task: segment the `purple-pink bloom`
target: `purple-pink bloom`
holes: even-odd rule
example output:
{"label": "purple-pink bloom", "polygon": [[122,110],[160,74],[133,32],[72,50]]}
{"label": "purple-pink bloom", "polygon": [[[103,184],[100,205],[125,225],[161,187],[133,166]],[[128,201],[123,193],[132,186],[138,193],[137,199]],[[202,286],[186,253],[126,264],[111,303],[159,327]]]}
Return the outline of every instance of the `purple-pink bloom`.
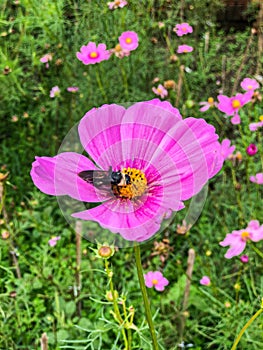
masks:
{"label": "purple-pink bloom", "polygon": [[188,45],[179,45],[177,51],[177,53],[188,53],[193,51],[193,47],[192,47]]}
{"label": "purple-pink bloom", "polygon": [[256,145],[254,144],[250,144],[246,149],[246,153],[250,156],[254,156],[258,151],[258,149]]}
{"label": "purple-pink bloom", "polygon": [[76,56],[85,65],[98,63],[102,61],[107,60],[109,59],[110,55],[109,51],[106,49],[106,45],[103,43],[98,44],[98,46],[95,45],[97,44],[93,42],[89,42],[88,45],[84,46],[81,47],[80,52],[77,52]]}
{"label": "purple-pink bloom", "polygon": [[225,238],[222,242],[218,243],[223,247],[230,246],[230,247],[225,255],[225,258],[229,259],[242,253],[244,250],[246,246],[247,241],[252,240],[250,241],[257,242],[263,239],[263,225],[260,226],[259,221],[255,220],[251,220],[246,229],[236,230],[232,231],[232,233],[227,234]]}
{"label": "purple-pink bloom", "polygon": [[46,68],[49,68],[49,64],[48,62],[52,60],[52,55],[49,53],[40,58],[40,62],[45,63],[46,63]]}
{"label": "purple-pink bloom", "polygon": [[[178,111],[167,102],[156,99],[149,101],[136,103],[127,109],[121,106],[114,104],[91,109],[81,120],[78,127],[81,144],[90,157],[73,152],[60,153],[53,157],[37,157],[32,166],[31,175],[34,184],[44,193],[57,196],[66,195],[82,202],[101,203],[94,208],[71,214],[75,218],[94,221],[114,233],[118,233],[127,240],[134,241],[145,241],[154,235],[159,229],[163,220],[169,212],[181,210],[184,206],[183,202],[198,193],[211,177],[220,171],[223,161],[215,128],[202,119],[189,118],[183,119]],[[112,172],[121,179],[117,184],[111,182]],[[109,180],[103,182],[103,186],[96,185],[99,181],[97,174]],[[95,178],[88,178],[92,173]]]}
{"label": "purple-pink bloom", "polygon": [[231,141],[228,139],[224,139],[221,144],[221,154],[224,160],[225,160],[231,155],[232,155],[236,147],[233,145],[234,146],[229,146],[231,145]]}
{"label": "purple-pink bloom", "polygon": [[159,84],[157,88],[153,87],[152,90],[154,93],[162,98],[166,97],[168,95],[168,91],[166,90],[162,84]]}
{"label": "purple-pink bloom", "polygon": [[257,184],[263,184],[263,173],[258,173],[254,176],[250,176],[250,181]]}
{"label": "purple-pink bloom", "polygon": [[130,55],[130,51],[126,49],[123,49],[120,44],[117,44],[114,49],[110,49],[110,54],[115,54],[116,57],[121,58],[126,57]]}
{"label": "purple-pink bloom", "polygon": [[211,283],[211,281],[209,277],[207,276],[203,276],[200,281],[201,286],[202,285],[209,286]]}
{"label": "purple-pink bloom", "polygon": [[193,32],[193,30],[192,26],[191,26],[187,23],[184,23],[180,24],[176,24],[176,25],[173,29],[174,33],[175,31],[177,35],[181,37],[182,36]]}
{"label": "purple-pink bloom", "polygon": [[108,2],[107,4],[110,10],[113,10],[118,8],[122,8],[128,4],[128,2],[124,0],[114,0],[116,1]]}
{"label": "purple-pink bloom", "polygon": [[209,97],[207,101],[202,101],[199,103],[202,107],[199,109],[201,112],[205,112],[206,111],[210,108],[214,106],[217,106],[217,104],[212,97]]}
{"label": "purple-pink bloom", "polygon": [[53,98],[58,97],[60,94],[60,90],[58,86],[54,86],[50,91],[50,97]]}
{"label": "purple-pink bloom", "polygon": [[125,31],[127,32],[123,32],[119,38],[119,43],[122,48],[122,49],[130,51],[134,50],[138,47],[138,43],[139,39],[137,33],[133,31]]}
{"label": "purple-pink bloom", "polygon": [[163,291],[165,286],[169,285],[169,281],[165,278],[161,272],[157,271],[151,272],[153,271],[150,271],[146,274],[144,274],[145,284],[148,288],[152,288],[153,287],[158,291]]}
{"label": "purple-pink bloom", "polygon": [[56,236],[52,237],[48,242],[48,244],[52,247],[53,247],[58,243],[56,242],[62,238],[59,236],[54,237]]}
{"label": "purple-pink bloom", "polygon": [[246,255],[243,255],[240,257],[240,261],[243,263],[248,263],[249,259],[250,258]]}
{"label": "purple-pink bloom", "polygon": [[76,92],[80,89],[79,88],[75,86],[71,86],[73,87],[68,87],[67,90],[69,92],[75,93]]}
{"label": "purple-pink bloom", "polygon": [[240,84],[243,89],[247,91],[251,90],[253,91],[259,88],[259,83],[254,79],[246,78],[240,83],[242,84]]}
{"label": "purple-pink bloom", "polygon": [[231,119],[231,123],[235,125],[236,124],[240,124],[241,120],[238,114],[239,109],[245,105],[246,103],[250,102],[253,95],[253,91],[249,91],[243,94],[238,93],[238,94],[232,97],[228,97],[224,95],[220,95],[217,97],[219,101],[217,108],[224,113],[229,116],[233,116]]}
{"label": "purple-pink bloom", "polygon": [[263,121],[259,121],[261,122],[253,123],[249,124],[249,127],[250,131],[256,131],[258,128],[263,127]]}

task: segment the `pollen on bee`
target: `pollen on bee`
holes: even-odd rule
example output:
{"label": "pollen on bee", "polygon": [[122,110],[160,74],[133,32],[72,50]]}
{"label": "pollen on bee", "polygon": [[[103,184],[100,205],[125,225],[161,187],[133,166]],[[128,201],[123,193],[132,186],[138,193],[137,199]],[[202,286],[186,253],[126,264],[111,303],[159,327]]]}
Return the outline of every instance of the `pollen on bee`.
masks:
{"label": "pollen on bee", "polygon": [[120,171],[124,176],[128,175],[130,179],[130,183],[129,184],[121,185],[117,185],[113,190],[114,194],[118,197],[125,199],[132,199],[140,197],[146,192],[147,188],[147,180],[144,173],[141,170],[134,168],[127,167],[129,168],[124,168]]}

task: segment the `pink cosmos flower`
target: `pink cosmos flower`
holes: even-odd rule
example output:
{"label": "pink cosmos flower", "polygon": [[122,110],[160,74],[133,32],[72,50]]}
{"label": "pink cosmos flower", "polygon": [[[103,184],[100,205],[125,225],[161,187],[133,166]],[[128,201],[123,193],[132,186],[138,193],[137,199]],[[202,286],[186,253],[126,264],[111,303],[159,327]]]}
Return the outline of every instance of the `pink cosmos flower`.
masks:
{"label": "pink cosmos flower", "polygon": [[187,23],[184,23],[180,24],[176,24],[176,25],[173,29],[174,33],[175,31],[177,35],[181,37],[182,36],[193,32],[193,30],[192,26],[191,26]]}
{"label": "pink cosmos flower", "polygon": [[81,47],[80,52],[77,52],[76,56],[85,65],[98,63],[105,60],[109,60],[110,54],[108,50],[106,50],[106,45],[102,43],[98,44],[98,46],[95,45],[97,44],[93,42],[89,42],[88,45],[84,46]]}
{"label": "pink cosmos flower", "polygon": [[138,41],[139,41],[137,33],[132,31],[125,31],[127,32],[123,32],[119,38],[119,43],[122,48],[122,49],[130,51],[135,50],[138,46]]}
{"label": "pink cosmos flower", "polygon": [[261,122],[253,123],[249,124],[249,127],[250,131],[256,131],[258,128],[263,127],[263,121],[259,121]]}
{"label": "pink cosmos flower", "polygon": [[209,286],[211,283],[211,281],[209,277],[207,276],[203,276],[201,280],[200,281],[201,286],[202,285]]}
{"label": "pink cosmos flower", "polygon": [[251,90],[253,91],[259,88],[259,83],[254,79],[246,78],[240,83],[242,84],[240,84],[243,89],[247,91]]}
{"label": "pink cosmos flower", "polygon": [[115,54],[116,57],[121,58],[126,57],[130,55],[130,51],[126,49],[123,49],[120,44],[117,44],[114,49],[112,49],[110,50],[110,54]]}
{"label": "pink cosmos flower", "polygon": [[230,246],[230,247],[225,255],[225,258],[229,259],[242,253],[246,246],[246,242],[249,240],[254,241],[252,242],[257,242],[263,239],[263,225],[260,226],[259,221],[255,220],[251,220],[246,229],[236,230],[232,231],[232,233],[227,234],[225,238],[222,242],[218,243],[223,247]]}
{"label": "pink cosmos flower", "polygon": [[254,176],[250,176],[250,181],[257,184],[263,184],[263,173],[258,173]]}
{"label": "pink cosmos flower", "polygon": [[165,278],[161,272],[157,271],[154,272],[150,271],[146,274],[144,274],[145,284],[148,288],[152,288],[153,287],[158,291],[163,291],[165,286],[169,285],[169,281]]}
{"label": "pink cosmos flower", "polygon": [[128,2],[124,0],[116,0],[112,2],[108,2],[107,4],[110,10],[113,10],[118,8],[122,8],[128,4]]}
{"label": "pink cosmos flower", "polygon": [[257,153],[258,149],[256,145],[255,144],[251,144],[246,148],[246,152],[249,156],[253,156]]}
{"label": "pink cosmos flower", "polygon": [[58,97],[60,94],[60,90],[58,86],[54,86],[50,91],[50,97],[53,98]]}
{"label": "pink cosmos flower", "polygon": [[202,107],[199,109],[201,112],[205,112],[206,111],[210,108],[214,106],[217,106],[217,104],[212,97],[209,97],[207,101],[203,101],[199,103],[199,104],[204,107]]}
{"label": "pink cosmos flower", "polygon": [[81,202],[89,202],[100,203],[94,208],[71,214],[75,218],[94,221],[114,233],[119,233],[124,239],[132,241],[144,241],[153,236],[159,229],[163,219],[169,212],[181,210],[184,206],[183,202],[199,192],[208,180],[220,171],[223,163],[218,140],[218,136],[215,132],[215,128],[202,119],[189,118],[183,119],[177,109],[168,102],[162,102],[156,98],[150,101],[136,103],[127,109],[121,106],[114,104],[91,109],[81,120],[78,127],[81,144],[90,157],[73,152],[60,153],[53,157],[37,157],[32,167],[31,176],[35,185],[44,193],[57,196],[67,195]]}
{"label": "pink cosmos flower", "polygon": [[246,255],[242,255],[240,258],[241,262],[244,263],[248,263],[249,259],[250,258]]}
{"label": "pink cosmos flower", "polygon": [[168,95],[168,91],[166,90],[162,84],[159,84],[157,88],[153,87],[152,90],[154,93],[162,98],[166,97]]}
{"label": "pink cosmos flower", "polygon": [[45,63],[46,63],[46,68],[49,68],[49,64],[48,62],[52,60],[52,55],[49,53],[45,55],[41,58],[40,57],[40,62]]}
{"label": "pink cosmos flower", "polygon": [[78,87],[74,86],[70,87],[68,87],[67,90],[69,92],[75,93],[80,89]]}
{"label": "pink cosmos flower", "polygon": [[48,242],[48,244],[52,247],[53,247],[58,243],[56,242],[62,238],[59,236],[54,237],[56,236],[52,237]]}
{"label": "pink cosmos flower", "polygon": [[221,144],[221,154],[224,160],[225,160],[230,156],[232,155],[235,150],[236,147],[234,145],[230,147],[231,141],[228,139],[224,139]]}
{"label": "pink cosmos flower", "polygon": [[232,97],[228,97],[224,95],[220,95],[217,97],[219,101],[217,108],[224,113],[229,116],[233,116],[231,119],[231,123],[235,125],[236,124],[240,124],[241,120],[238,114],[239,109],[245,105],[246,103],[250,102],[253,95],[253,91],[248,91],[247,93],[243,94],[238,93],[236,96]]}
{"label": "pink cosmos flower", "polygon": [[177,51],[177,53],[188,53],[193,51],[193,47],[186,45],[179,45]]}

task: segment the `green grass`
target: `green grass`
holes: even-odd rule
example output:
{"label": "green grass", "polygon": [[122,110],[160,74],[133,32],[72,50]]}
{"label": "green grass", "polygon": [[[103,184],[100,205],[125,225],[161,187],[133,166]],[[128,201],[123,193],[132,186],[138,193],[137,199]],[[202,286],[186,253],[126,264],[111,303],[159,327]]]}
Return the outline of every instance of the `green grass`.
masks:
{"label": "green grass", "polygon": [[[163,234],[155,237],[158,242],[167,237],[171,249],[168,259],[162,263],[158,255],[153,257],[154,239],[141,246],[144,271],[161,270],[171,283],[162,294],[149,289],[149,295],[161,350],[176,350],[178,342],[193,343],[195,350],[207,349],[228,350],[244,325],[260,307],[262,292],[262,259],[249,244],[246,251],[249,256],[249,263],[243,266],[238,257],[228,260],[224,258],[226,249],[218,245],[227,233],[245,227],[250,220],[262,218],[262,187],[249,183],[249,176],[262,171],[262,133],[251,133],[248,128],[249,122],[256,122],[263,113],[262,102],[250,103],[241,112],[242,124],[239,130],[215,108],[205,113],[199,111],[199,102],[218,95],[221,88],[226,95],[241,91],[239,84],[244,77],[253,77],[258,67],[262,67],[262,58],[258,58],[257,35],[251,36],[249,25],[243,32],[231,30],[227,33],[216,20],[222,5],[220,0],[209,1],[209,9],[203,1],[130,1],[126,8],[109,11],[107,1],[41,0],[22,0],[18,3],[3,0],[0,9],[0,69],[1,107],[0,111],[1,173],[9,172],[8,180],[4,183],[5,197],[0,197],[1,209],[0,233],[9,232],[9,239],[0,238],[0,349],[39,349],[41,335],[46,331],[50,349],[123,349],[121,329],[110,312],[113,305],[105,299],[105,294],[109,287],[102,260],[96,258],[92,250],[94,244],[82,238],[81,248],[82,260],[79,272],[76,260],[76,236],[73,228],[65,221],[55,198],[42,194],[34,187],[29,173],[35,156],[54,156],[67,133],[89,109],[108,103],[131,103],[154,98],[152,80],[158,76],[161,83],[171,78],[177,83],[183,70],[180,98],[172,91],[167,99],[178,108],[184,117],[190,116],[201,118],[214,125],[221,140],[229,137],[243,156],[242,162],[234,167],[228,160],[219,174],[210,181],[207,201],[199,219],[186,235],[176,234],[177,225],[182,223],[188,209],[178,213],[174,222]],[[147,327],[136,272],[134,254],[131,248],[118,249],[112,259],[113,281],[119,294],[125,296],[127,305],[134,305],[135,312],[132,349],[151,349],[150,334]],[[139,38],[139,48],[120,61],[116,56],[95,66],[85,66],[76,57],[76,52],[90,41],[107,44],[107,49],[115,46],[121,33],[127,30],[137,31]],[[246,331],[239,345],[240,350],[263,348],[262,315]],[[187,310],[183,310],[183,303],[188,251],[192,247],[196,255]],[[194,34],[178,38],[172,29],[176,24],[185,21],[194,26]],[[183,42],[194,47],[193,54],[179,55],[175,63],[169,58]],[[245,147],[250,143],[258,143],[259,153],[253,158],[246,156]],[[55,99],[49,98],[49,92],[54,85],[60,86],[61,96]],[[53,58],[48,69],[39,59],[47,53],[52,53]],[[199,281],[203,275],[209,275],[212,282],[210,287],[200,286]],[[47,242],[53,236],[62,236],[53,249]],[[75,85],[79,87],[79,93],[71,94],[65,88]],[[76,273],[81,275],[81,291],[77,290]],[[100,229],[97,225],[90,225],[95,237]],[[104,91],[97,85],[99,75]],[[262,241],[254,245],[262,251]],[[159,28],[159,22],[164,22],[164,28]],[[232,91],[236,82],[238,91]]]}

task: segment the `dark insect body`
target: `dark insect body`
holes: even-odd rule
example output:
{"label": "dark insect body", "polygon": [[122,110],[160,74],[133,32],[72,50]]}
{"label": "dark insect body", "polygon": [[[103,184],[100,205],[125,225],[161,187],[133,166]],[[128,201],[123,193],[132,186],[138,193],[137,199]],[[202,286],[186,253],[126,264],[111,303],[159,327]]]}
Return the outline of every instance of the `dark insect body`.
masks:
{"label": "dark insect body", "polygon": [[99,189],[109,191],[110,189],[113,191],[114,195],[119,196],[120,192],[119,187],[121,187],[126,186],[131,184],[131,180],[129,175],[125,174],[124,174],[120,171],[114,171],[113,172],[111,167],[109,171],[91,170],[83,171],[79,173],[78,174],[79,177],[88,183]]}

